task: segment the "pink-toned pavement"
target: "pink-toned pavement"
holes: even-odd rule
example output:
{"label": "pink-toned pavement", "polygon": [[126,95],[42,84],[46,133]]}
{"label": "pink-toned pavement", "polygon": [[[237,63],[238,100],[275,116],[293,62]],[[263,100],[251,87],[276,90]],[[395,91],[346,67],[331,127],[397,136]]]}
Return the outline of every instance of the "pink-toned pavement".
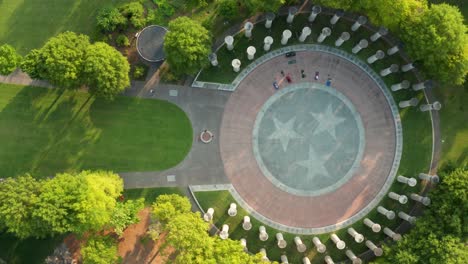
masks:
{"label": "pink-toned pavement", "polygon": [[[273,222],[292,227],[307,228],[321,228],[343,222],[355,215],[370,203],[381,191],[391,169],[395,154],[396,139],[394,121],[390,108],[382,92],[366,73],[351,63],[333,55],[315,52],[301,52],[296,55],[297,63],[290,65],[284,56],[277,57],[259,66],[245,78],[232,95],[226,105],[221,128],[220,148],[226,175],[242,199],[253,209]],[[333,80],[333,86],[347,97],[353,103],[360,115],[364,124],[366,141],[364,155],[359,168],[348,182],[335,191],[323,195],[312,197],[294,195],[281,190],[270,182],[262,173],[258,166],[252,150],[252,132],[257,114],[264,103],[275,91],[272,86],[273,80],[277,79],[282,87],[286,84],[279,71],[290,73],[294,81],[313,81],[313,73],[319,70],[323,83],[329,73]],[[307,73],[307,77],[301,80],[300,73],[301,68]]]}

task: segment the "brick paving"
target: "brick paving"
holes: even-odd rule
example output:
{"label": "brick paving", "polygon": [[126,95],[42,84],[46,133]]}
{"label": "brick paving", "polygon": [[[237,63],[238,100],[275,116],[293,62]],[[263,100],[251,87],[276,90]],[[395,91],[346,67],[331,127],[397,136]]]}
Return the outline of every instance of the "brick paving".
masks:
{"label": "brick paving", "polygon": [[[383,189],[391,170],[395,156],[396,146],[396,133],[394,119],[386,98],[375,82],[363,71],[349,61],[333,55],[317,52],[305,52],[297,52],[296,64],[288,64],[288,60],[283,56],[276,57],[254,69],[239,85],[226,104],[220,131],[220,149],[226,175],[240,196],[251,208],[272,221],[286,226],[313,229],[337,225],[356,215],[369,205]],[[337,190],[323,195],[312,197],[294,195],[281,190],[271,183],[261,172],[253,155],[252,132],[256,116],[265,101],[275,92],[271,83],[276,79],[283,88],[286,82],[280,73],[281,69],[295,81],[313,82],[315,70],[320,72],[320,82],[325,83],[328,74],[333,78],[332,85],[343,94],[354,104],[364,123],[366,142],[364,155],[359,168],[351,179]],[[301,80],[300,72],[303,68],[308,76]]]}

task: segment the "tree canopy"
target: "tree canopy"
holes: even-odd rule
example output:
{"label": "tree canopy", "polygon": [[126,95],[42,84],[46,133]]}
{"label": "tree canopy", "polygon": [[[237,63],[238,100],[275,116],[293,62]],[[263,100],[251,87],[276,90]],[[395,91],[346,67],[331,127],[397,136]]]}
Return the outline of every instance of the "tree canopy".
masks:
{"label": "tree canopy", "polygon": [[77,89],[84,85],[88,86],[89,90],[91,94],[109,99],[113,99],[116,95],[130,85],[129,76],[130,67],[126,58],[119,53],[116,49],[102,42],[91,44],[87,36],[70,32],[65,32],[48,40],[42,48],[33,50],[26,56],[21,64],[21,69],[27,73],[33,78],[37,78],[47,80],[59,88],[66,88]]}
{"label": "tree canopy", "polygon": [[119,27],[123,27],[126,25],[127,21],[126,17],[123,16],[117,8],[113,7],[106,7],[102,9],[101,9],[98,14],[96,18],[97,25],[100,30],[109,32],[114,30]]}
{"label": "tree canopy", "polygon": [[133,2],[127,3],[120,6],[119,9],[122,15],[128,19],[132,25],[136,28],[141,28],[145,25],[146,21],[144,14],[145,10],[143,5],[139,1],[135,1]]}
{"label": "tree canopy", "polygon": [[373,24],[383,26],[398,34],[405,44],[405,49],[412,59],[421,62],[423,72],[430,78],[439,81],[444,84],[454,84],[458,85],[463,83],[468,73],[468,45],[467,28],[462,15],[457,7],[446,4],[433,4],[429,6],[426,0],[397,0],[393,1],[379,0],[363,0],[359,1],[349,0],[342,1],[338,0],[317,0],[313,3],[326,6],[365,13]]}
{"label": "tree canopy", "polygon": [[176,216],[177,214],[181,214],[190,212],[191,208],[191,204],[186,198],[179,195],[173,194],[163,195],[158,196],[153,206],[153,216],[160,221],[164,223],[168,222],[172,218]]}
{"label": "tree canopy", "polygon": [[59,174],[52,178],[39,181],[29,176],[25,176],[7,180],[0,185],[0,227],[20,238],[35,237],[39,238],[51,235],[70,232],[81,233],[90,230],[100,230],[109,223],[116,207],[116,199],[123,190],[123,183],[121,178],[115,174],[108,172],[96,172],[84,171],[78,174]]}
{"label": "tree canopy", "polygon": [[130,225],[139,222],[138,212],[144,208],[144,199],[143,198],[136,200],[130,200],[123,202],[117,203],[113,211],[111,218],[109,222],[109,226],[113,228],[115,233],[120,236],[122,236],[124,229]]}
{"label": "tree canopy", "polygon": [[85,55],[87,49],[90,44],[88,36],[83,35],[79,35],[73,32],[64,32],[48,40],[42,48],[36,51],[34,51],[32,56],[26,56],[24,64],[28,66],[21,68],[26,72],[32,76],[47,80],[58,87],[69,88],[79,88],[83,83],[83,79],[82,68]]}
{"label": "tree canopy", "polygon": [[194,74],[208,63],[208,56],[211,51],[210,45],[211,41],[210,33],[202,26],[197,22],[187,17],[178,17],[169,23],[169,32],[165,35],[164,48],[167,60],[172,70],[179,74]]}
{"label": "tree canopy", "polygon": [[445,173],[441,174],[442,182],[429,194],[432,201],[431,206],[424,211],[424,215],[418,219],[414,228],[397,243],[384,249],[386,253],[383,257],[376,259],[376,263],[401,263],[405,264],[416,263],[425,263],[432,264],[445,263],[449,264],[468,263],[468,247],[466,244],[466,240],[468,233],[466,213],[468,210],[468,169],[458,169],[450,173]]}
{"label": "tree canopy", "polygon": [[425,71],[429,77],[439,80],[444,83],[461,84],[463,83],[468,72],[468,44],[467,29],[463,17],[458,8],[447,4],[432,5],[430,9],[421,16],[420,20],[412,23],[404,23],[401,36],[406,45],[405,47],[413,59],[421,61]]}
{"label": "tree canopy", "polygon": [[286,1],[284,0],[272,0],[268,1],[260,0],[241,0],[241,2],[249,11],[254,12],[277,12],[280,7],[286,3]]}
{"label": "tree canopy", "polygon": [[360,4],[361,3],[356,3],[356,1],[354,0],[316,0],[312,2],[317,5],[320,5],[332,8],[339,9],[347,10],[358,9],[358,7],[354,8],[354,6],[356,6]]}
{"label": "tree canopy", "polygon": [[34,218],[33,212],[37,207],[42,188],[40,182],[28,175],[15,178],[9,178],[0,184],[0,230],[15,234],[19,238],[25,238],[33,236],[41,237],[47,235],[47,228]]}
{"label": "tree canopy", "polygon": [[239,8],[236,1],[234,0],[220,0],[218,4],[218,8],[219,14],[228,20],[231,20],[237,17],[239,13]]}
{"label": "tree canopy", "polygon": [[19,66],[22,58],[21,57],[11,45],[5,44],[0,46],[0,75],[8,75],[17,69]]}
{"label": "tree canopy", "polygon": [[380,0],[364,0],[356,3],[351,7],[354,9],[358,8],[361,10],[367,15],[372,23],[376,25],[382,25],[395,32],[399,30],[402,22],[412,23],[427,11],[428,5],[426,0],[396,0],[392,1]]}
{"label": "tree canopy", "polygon": [[83,260],[83,264],[110,264],[117,263],[117,257],[118,249],[116,241],[112,237],[106,236],[91,236],[86,242],[85,246],[81,248],[81,252]]}
{"label": "tree canopy", "polygon": [[114,48],[103,42],[97,42],[89,46],[88,46],[83,65],[83,72],[85,83],[89,88],[89,92],[93,95],[110,99],[112,99],[130,85],[129,74],[130,66],[126,58]]}
{"label": "tree canopy", "polygon": [[153,206],[153,213],[160,219],[165,219],[163,230],[169,233],[166,238],[166,242],[177,250],[177,256],[174,263],[213,264],[248,264],[261,263],[261,255],[250,255],[244,252],[242,247],[238,241],[226,240],[222,240],[217,237],[211,237],[208,233],[209,224],[204,221],[198,212],[194,213],[190,211],[190,205],[189,200],[185,197],[174,195],[160,195],[157,199]]}

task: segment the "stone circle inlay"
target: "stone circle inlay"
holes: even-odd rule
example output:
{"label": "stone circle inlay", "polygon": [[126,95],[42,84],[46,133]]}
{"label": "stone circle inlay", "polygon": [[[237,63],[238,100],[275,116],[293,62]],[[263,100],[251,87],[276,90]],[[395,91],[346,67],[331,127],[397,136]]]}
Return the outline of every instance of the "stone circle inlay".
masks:
{"label": "stone circle inlay", "polygon": [[335,89],[318,83],[307,83],[292,84],[277,92],[267,100],[257,115],[253,132],[253,147],[254,155],[263,173],[274,185],[283,190],[296,195],[309,196],[321,195],[335,190],[345,183],[354,173],[361,161],[365,144],[364,131],[361,119],[351,102],[342,94]]}

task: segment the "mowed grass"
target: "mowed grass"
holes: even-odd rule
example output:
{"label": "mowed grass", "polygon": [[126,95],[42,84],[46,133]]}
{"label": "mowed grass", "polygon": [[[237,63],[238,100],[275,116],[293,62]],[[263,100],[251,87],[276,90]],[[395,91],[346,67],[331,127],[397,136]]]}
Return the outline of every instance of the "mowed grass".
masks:
{"label": "mowed grass", "polygon": [[439,101],[443,104],[442,108],[439,112],[441,121],[441,129],[442,151],[441,159],[439,165],[442,167],[449,164],[458,167],[468,166],[468,84],[465,84],[465,87],[457,86],[451,86],[439,87],[435,92]]}
{"label": "mowed grass", "polygon": [[111,102],[93,98],[86,93],[34,87],[29,87],[0,84],[0,177],[12,177],[29,172],[36,177],[51,176],[58,172],[76,171],[86,169],[100,169],[118,172],[163,170],[174,166],[184,159],[191,147],[192,139],[191,123],[185,113],[178,107],[166,101],[121,97]]}
{"label": "mowed grass", "polygon": [[7,43],[13,45],[21,54],[25,55],[29,50],[40,47],[51,37],[61,32],[68,30],[86,34],[90,34],[94,31],[97,12],[103,7],[128,2],[128,0],[0,0],[0,44]]}

